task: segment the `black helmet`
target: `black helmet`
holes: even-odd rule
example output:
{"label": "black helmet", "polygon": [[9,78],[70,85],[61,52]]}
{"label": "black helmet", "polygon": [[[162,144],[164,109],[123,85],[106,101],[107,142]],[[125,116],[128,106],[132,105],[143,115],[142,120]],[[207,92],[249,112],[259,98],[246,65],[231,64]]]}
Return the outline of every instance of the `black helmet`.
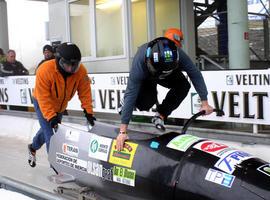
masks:
{"label": "black helmet", "polygon": [[148,43],[145,60],[146,64],[151,75],[160,79],[164,78],[173,72],[173,70],[177,68],[179,63],[179,56],[178,52],[177,47],[174,42],[164,37],[160,37]]}
{"label": "black helmet", "polygon": [[[68,43],[63,43],[58,46],[56,50],[56,58],[57,64],[61,72],[63,72],[67,74],[71,74],[75,73],[79,69],[81,58],[81,53],[79,49],[75,44],[66,42]],[[66,70],[68,69],[66,65],[72,66],[70,70]]]}

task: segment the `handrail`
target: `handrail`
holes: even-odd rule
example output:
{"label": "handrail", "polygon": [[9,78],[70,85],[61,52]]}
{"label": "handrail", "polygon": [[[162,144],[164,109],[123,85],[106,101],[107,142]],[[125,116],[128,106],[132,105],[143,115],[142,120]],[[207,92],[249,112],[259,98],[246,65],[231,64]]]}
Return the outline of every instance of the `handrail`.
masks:
{"label": "handrail", "polygon": [[[200,18],[208,16],[209,18],[210,16],[213,17],[215,15],[225,14],[229,13],[226,11],[222,11],[220,12],[210,13],[197,16],[196,17]],[[262,16],[268,18],[269,18],[269,15],[268,14],[258,13],[252,12],[248,12],[248,14],[253,15]]]}
{"label": "handrail", "polygon": [[204,55],[201,55],[198,57],[208,61],[209,62],[215,66],[220,69],[225,69],[225,68],[218,64],[218,63],[214,61],[210,58]]}
{"label": "handrail", "polygon": [[249,49],[260,61],[264,61],[263,60],[250,46]]}

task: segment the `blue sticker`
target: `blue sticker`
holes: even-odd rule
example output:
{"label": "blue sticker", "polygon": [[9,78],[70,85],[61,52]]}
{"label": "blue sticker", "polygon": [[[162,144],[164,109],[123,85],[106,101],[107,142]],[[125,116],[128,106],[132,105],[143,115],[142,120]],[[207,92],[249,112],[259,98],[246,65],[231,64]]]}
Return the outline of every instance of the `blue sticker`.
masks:
{"label": "blue sticker", "polygon": [[150,145],[150,147],[154,149],[158,149],[159,145],[159,143],[154,141],[152,141]]}
{"label": "blue sticker", "polygon": [[149,58],[150,56],[151,48],[149,47],[147,48],[146,57]]}

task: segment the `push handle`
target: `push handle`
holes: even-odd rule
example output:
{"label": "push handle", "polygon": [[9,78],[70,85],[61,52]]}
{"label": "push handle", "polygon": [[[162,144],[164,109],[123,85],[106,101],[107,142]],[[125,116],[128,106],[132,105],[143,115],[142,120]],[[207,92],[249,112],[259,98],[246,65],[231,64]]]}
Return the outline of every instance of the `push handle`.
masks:
{"label": "push handle", "polygon": [[[185,134],[191,123],[192,123],[199,117],[203,115],[205,115],[205,110],[203,110],[195,114],[189,119],[188,120],[184,125],[182,129],[182,134]],[[215,109],[212,111],[217,113],[215,114],[218,116],[222,116],[224,115],[224,111],[223,110]]]}

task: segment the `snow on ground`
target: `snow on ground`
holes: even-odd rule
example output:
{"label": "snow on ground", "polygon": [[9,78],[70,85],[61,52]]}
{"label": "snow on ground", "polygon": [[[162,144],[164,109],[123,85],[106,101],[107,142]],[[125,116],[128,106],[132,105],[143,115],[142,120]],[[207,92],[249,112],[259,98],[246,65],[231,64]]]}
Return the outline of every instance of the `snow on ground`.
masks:
{"label": "snow on ground", "polygon": [[29,197],[16,192],[11,191],[3,189],[0,189],[0,194],[1,200],[34,200],[34,199]]}

